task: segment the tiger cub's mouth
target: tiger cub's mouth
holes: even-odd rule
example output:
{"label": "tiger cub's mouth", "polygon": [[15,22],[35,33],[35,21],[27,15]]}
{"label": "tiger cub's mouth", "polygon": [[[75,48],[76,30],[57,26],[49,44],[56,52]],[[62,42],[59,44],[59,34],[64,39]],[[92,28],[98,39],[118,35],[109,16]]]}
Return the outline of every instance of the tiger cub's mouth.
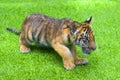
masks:
{"label": "tiger cub's mouth", "polygon": [[82,51],[83,53],[88,55],[89,54],[94,50],[91,50],[91,49],[84,47],[82,47]]}

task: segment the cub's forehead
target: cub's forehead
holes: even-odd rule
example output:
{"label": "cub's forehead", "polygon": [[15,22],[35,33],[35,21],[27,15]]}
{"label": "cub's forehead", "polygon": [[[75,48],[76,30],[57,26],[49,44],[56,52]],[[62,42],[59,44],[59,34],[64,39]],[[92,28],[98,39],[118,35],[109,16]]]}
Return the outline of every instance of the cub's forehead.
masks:
{"label": "cub's forehead", "polygon": [[80,24],[80,25],[83,31],[87,31],[88,33],[91,32],[92,32],[92,26],[91,25],[86,23],[84,23]]}
{"label": "cub's forehead", "polygon": [[82,23],[81,22],[80,27],[90,29],[93,27],[89,24],[87,23]]}

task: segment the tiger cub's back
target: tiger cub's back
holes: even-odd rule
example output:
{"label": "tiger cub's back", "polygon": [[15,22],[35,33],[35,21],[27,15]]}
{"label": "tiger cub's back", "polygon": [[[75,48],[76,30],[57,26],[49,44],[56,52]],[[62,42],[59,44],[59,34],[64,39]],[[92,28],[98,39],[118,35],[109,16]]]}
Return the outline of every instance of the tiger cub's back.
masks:
{"label": "tiger cub's back", "polygon": [[32,14],[28,16],[27,16],[23,24],[22,28],[21,32],[22,30],[21,35],[22,35],[21,38],[24,34],[24,37],[27,43],[31,43],[34,42],[39,44],[43,46],[50,46],[50,42],[58,35],[62,33],[62,27],[64,23],[64,20],[60,19],[56,19],[40,14]]}

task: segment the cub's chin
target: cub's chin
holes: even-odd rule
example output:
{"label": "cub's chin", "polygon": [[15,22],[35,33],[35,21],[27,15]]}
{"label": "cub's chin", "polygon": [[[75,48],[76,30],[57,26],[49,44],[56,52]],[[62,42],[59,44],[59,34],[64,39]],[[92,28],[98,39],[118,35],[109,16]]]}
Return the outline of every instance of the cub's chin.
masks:
{"label": "cub's chin", "polygon": [[92,50],[88,49],[90,48],[82,47],[82,52],[87,55],[89,55],[90,54]]}

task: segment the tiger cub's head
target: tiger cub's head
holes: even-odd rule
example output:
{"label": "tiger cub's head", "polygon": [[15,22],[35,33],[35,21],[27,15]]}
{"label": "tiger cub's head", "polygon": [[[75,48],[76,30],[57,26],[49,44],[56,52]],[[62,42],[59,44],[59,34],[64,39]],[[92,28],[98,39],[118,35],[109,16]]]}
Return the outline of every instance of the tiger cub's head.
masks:
{"label": "tiger cub's head", "polygon": [[95,40],[93,33],[91,24],[90,24],[92,20],[92,17],[90,17],[90,18],[83,22],[82,23],[74,22],[73,25],[71,25],[70,29],[71,27],[70,31],[71,29],[71,33],[74,37],[75,38],[74,43],[77,45],[81,46],[83,53],[88,54],[92,51],[96,49],[96,45]]}

